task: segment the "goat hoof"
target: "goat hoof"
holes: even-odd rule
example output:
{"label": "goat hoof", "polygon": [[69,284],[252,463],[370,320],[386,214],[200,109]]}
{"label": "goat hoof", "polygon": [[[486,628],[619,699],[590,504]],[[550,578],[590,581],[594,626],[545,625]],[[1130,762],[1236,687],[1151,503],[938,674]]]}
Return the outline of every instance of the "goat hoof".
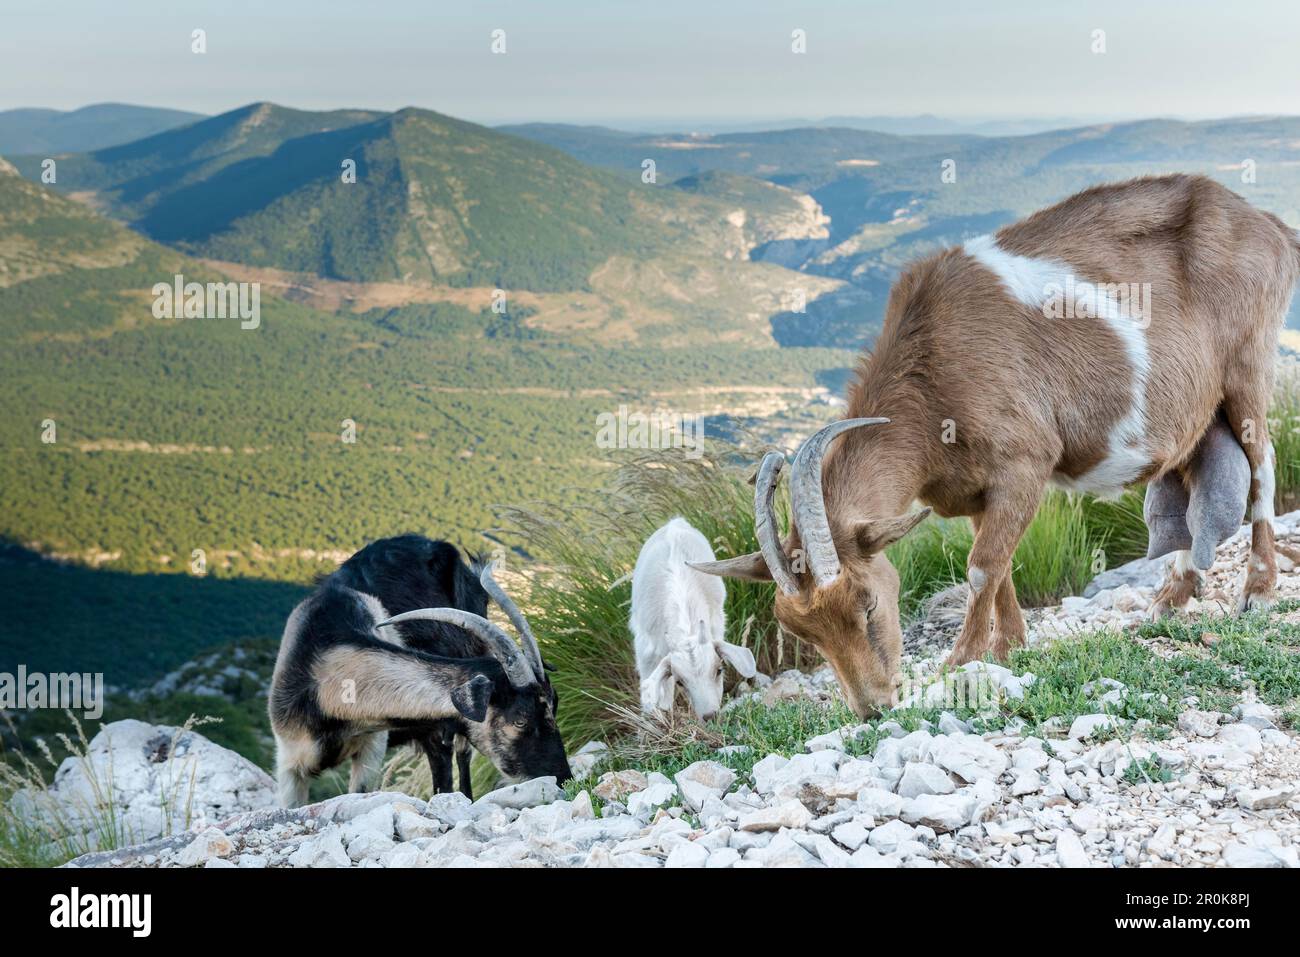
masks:
{"label": "goat hoof", "polygon": [[1249,611],[1270,611],[1276,603],[1276,596],[1273,591],[1266,592],[1249,592],[1243,593],[1238,602],[1237,613],[1242,614]]}

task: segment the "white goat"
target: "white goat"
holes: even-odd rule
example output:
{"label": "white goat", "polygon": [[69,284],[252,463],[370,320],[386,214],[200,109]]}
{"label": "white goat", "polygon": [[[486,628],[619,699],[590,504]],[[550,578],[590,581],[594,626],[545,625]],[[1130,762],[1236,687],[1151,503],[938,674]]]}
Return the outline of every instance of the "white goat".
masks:
{"label": "white goat", "polygon": [[687,562],[712,562],[715,556],[705,536],[679,516],[655,531],[642,547],[633,574],[630,622],[640,682],[642,711],[671,711],[677,681],[683,685],[696,716],[705,720],[718,712],[723,692],[723,661],[730,663],[744,678],[754,677],[756,668],[753,654],[748,649],[725,642],[724,586],[720,579],[688,567]]}

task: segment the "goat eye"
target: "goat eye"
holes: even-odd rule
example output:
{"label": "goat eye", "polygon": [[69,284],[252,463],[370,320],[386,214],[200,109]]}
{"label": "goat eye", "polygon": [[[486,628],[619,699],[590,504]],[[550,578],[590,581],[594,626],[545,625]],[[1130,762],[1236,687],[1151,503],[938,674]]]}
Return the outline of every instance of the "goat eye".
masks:
{"label": "goat eye", "polygon": [[520,718],[514,720],[513,723],[514,727],[521,730],[525,729],[528,725],[528,719]]}

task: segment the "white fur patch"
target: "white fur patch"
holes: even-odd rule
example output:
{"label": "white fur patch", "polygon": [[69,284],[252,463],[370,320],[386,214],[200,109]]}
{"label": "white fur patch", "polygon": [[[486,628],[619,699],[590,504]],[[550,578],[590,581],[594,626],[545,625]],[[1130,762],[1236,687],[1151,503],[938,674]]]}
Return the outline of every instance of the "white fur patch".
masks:
{"label": "white fur patch", "polygon": [[[354,591],[376,623],[391,617],[378,598],[370,594]],[[399,645],[404,644],[399,630],[400,626],[390,626],[385,628],[372,628],[372,635],[388,643]]]}
{"label": "white fur patch", "polygon": [[1274,517],[1275,477],[1273,448],[1271,442],[1265,453],[1264,460],[1253,474],[1257,484],[1257,494],[1252,505],[1252,522],[1265,521],[1272,521]]}
{"label": "white fur patch", "polygon": [[1203,577],[1202,571],[1196,567],[1193,561],[1192,552],[1189,550],[1179,550],[1174,553],[1174,560],[1173,565],[1174,571],[1177,575],[1182,576],[1190,572],[1195,574],[1198,578]]}
{"label": "white fur patch", "polygon": [[980,568],[973,566],[968,570],[968,581],[972,592],[977,594],[983,590],[987,583],[987,574]]}
{"label": "white fur patch", "polygon": [[[965,252],[996,275],[1010,295],[1022,303],[1041,309],[1069,289],[1086,291],[1086,300],[1080,300],[1122,343],[1131,368],[1131,391],[1129,409],[1112,426],[1107,438],[1108,454],[1093,469],[1074,479],[1060,475],[1053,476],[1053,483],[1071,491],[1088,492],[1103,497],[1116,497],[1150,464],[1150,456],[1145,446],[1146,387],[1150,372],[1150,359],[1145,328],[1103,285],[1093,285],[1075,275],[1075,270],[1064,262],[1020,256],[1003,250],[990,234],[967,241],[963,247]],[[1044,314],[1044,322],[1057,321]]]}

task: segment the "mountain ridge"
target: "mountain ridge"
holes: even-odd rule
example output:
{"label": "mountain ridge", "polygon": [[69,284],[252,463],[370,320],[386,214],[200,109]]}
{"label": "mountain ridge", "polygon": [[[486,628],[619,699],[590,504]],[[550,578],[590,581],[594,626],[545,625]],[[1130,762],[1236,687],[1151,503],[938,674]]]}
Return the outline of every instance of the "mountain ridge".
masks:
{"label": "mountain ridge", "polygon": [[22,108],[0,111],[0,153],[26,154],[33,153],[55,154],[93,150],[133,141],[160,131],[185,125],[203,118],[204,114],[187,111],[110,102],[94,104],[67,111],[39,108]]}

